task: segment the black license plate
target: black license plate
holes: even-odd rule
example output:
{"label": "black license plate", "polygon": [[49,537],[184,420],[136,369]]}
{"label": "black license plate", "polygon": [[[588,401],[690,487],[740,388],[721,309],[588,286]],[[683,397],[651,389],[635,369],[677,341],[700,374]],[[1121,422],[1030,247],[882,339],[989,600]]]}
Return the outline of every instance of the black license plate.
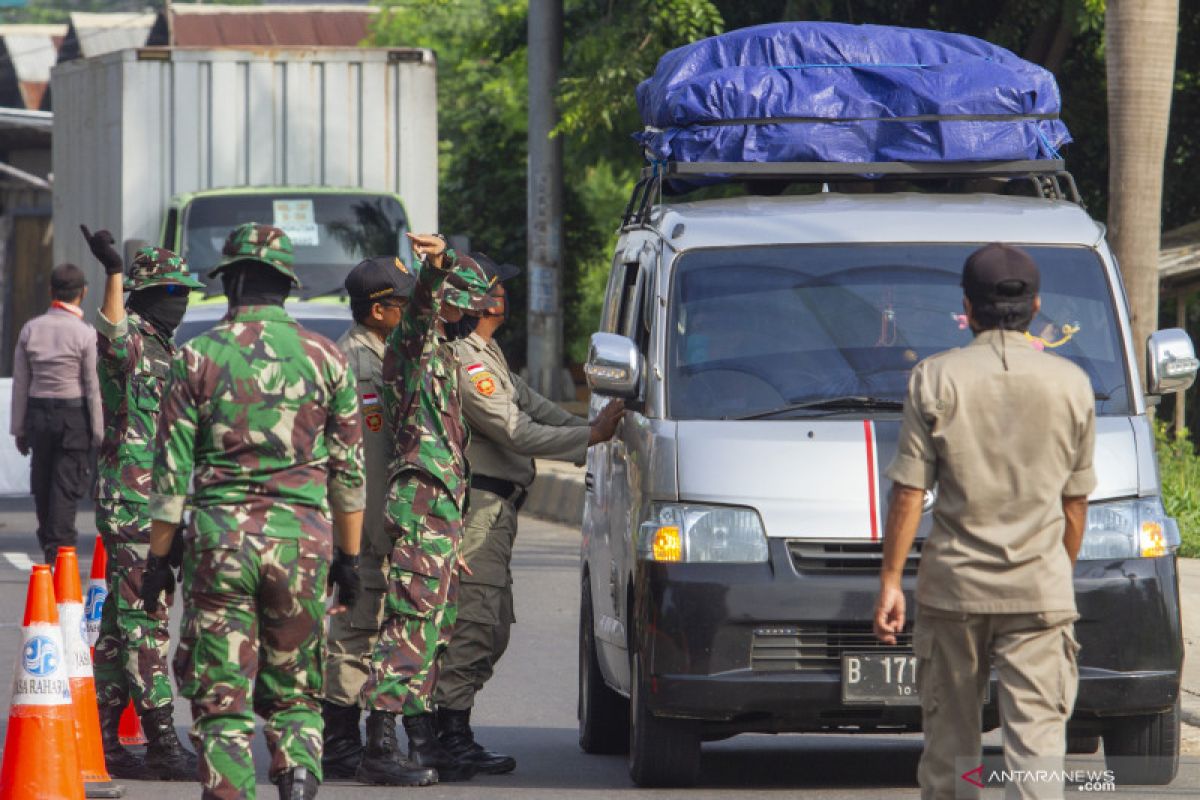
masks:
{"label": "black license plate", "polygon": [[842,697],[845,704],[894,705],[920,705],[916,682],[917,658],[910,652],[897,652],[889,654],[869,653],[853,654],[842,654]]}

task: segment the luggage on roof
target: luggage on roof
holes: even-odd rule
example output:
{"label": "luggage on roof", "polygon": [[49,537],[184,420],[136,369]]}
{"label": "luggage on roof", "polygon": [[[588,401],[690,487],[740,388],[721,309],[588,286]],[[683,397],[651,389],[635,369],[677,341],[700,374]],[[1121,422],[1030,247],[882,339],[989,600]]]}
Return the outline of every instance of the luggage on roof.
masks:
{"label": "luggage on roof", "polygon": [[1052,73],[974,36],[886,26],[799,22],[749,27],[693,43],[664,54],[653,76],[638,85],[637,101],[646,129],[638,136],[650,161],[715,162],[884,162],[991,161],[1059,158],[1057,149],[1072,140],[1060,117],[1061,99]]}

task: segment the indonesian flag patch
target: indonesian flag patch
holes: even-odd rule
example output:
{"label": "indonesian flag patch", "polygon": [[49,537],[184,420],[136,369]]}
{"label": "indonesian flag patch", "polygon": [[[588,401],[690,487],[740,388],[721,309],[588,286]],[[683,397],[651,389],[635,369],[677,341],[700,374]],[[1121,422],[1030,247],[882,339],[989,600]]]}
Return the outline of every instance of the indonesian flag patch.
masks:
{"label": "indonesian flag patch", "polygon": [[364,410],[375,409],[381,406],[380,399],[376,393],[363,393],[361,396],[361,404]]}

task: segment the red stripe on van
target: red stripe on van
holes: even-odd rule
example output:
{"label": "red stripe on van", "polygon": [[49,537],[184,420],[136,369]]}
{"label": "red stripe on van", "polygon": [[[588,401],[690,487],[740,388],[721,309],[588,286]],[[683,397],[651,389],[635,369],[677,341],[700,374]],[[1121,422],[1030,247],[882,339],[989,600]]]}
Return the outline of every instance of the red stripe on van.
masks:
{"label": "red stripe on van", "polygon": [[863,420],[867,457],[869,510],[870,518],[871,540],[878,541],[880,536],[878,520],[878,493],[877,472],[875,458],[874,436],[873,423],[869,420]]}

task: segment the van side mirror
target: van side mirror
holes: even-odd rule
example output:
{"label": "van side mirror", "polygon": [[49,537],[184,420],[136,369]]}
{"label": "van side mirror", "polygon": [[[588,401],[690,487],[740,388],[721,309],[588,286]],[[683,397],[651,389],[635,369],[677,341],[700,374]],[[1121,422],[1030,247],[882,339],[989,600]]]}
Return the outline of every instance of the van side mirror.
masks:
{"label": "van side mirror", "polygon": [[1182,328],[1172,328],[1154,332],[1148,337],[1146,354],[1147,376],[1147,395],[1161,395],[1185,390],[1192,385],[1200,368],[1200,361],[1196,357],[1193,343],[1189,335]]}
{"label": "van side mirror", "polygon": [[124,254],[124,262],[127,267],[132,263],[140,249],[144,247],[151,246],[150,242],[140,239],[126,239],[123,246]]}
{"label": "van side mirror", "polygon": [[627,337],[609,333],[594,333],[590,338],[589,354],[584,370],[588,385],[594,394],[626,399],[637,399],[644,366],[643,357],[634,342]]}

